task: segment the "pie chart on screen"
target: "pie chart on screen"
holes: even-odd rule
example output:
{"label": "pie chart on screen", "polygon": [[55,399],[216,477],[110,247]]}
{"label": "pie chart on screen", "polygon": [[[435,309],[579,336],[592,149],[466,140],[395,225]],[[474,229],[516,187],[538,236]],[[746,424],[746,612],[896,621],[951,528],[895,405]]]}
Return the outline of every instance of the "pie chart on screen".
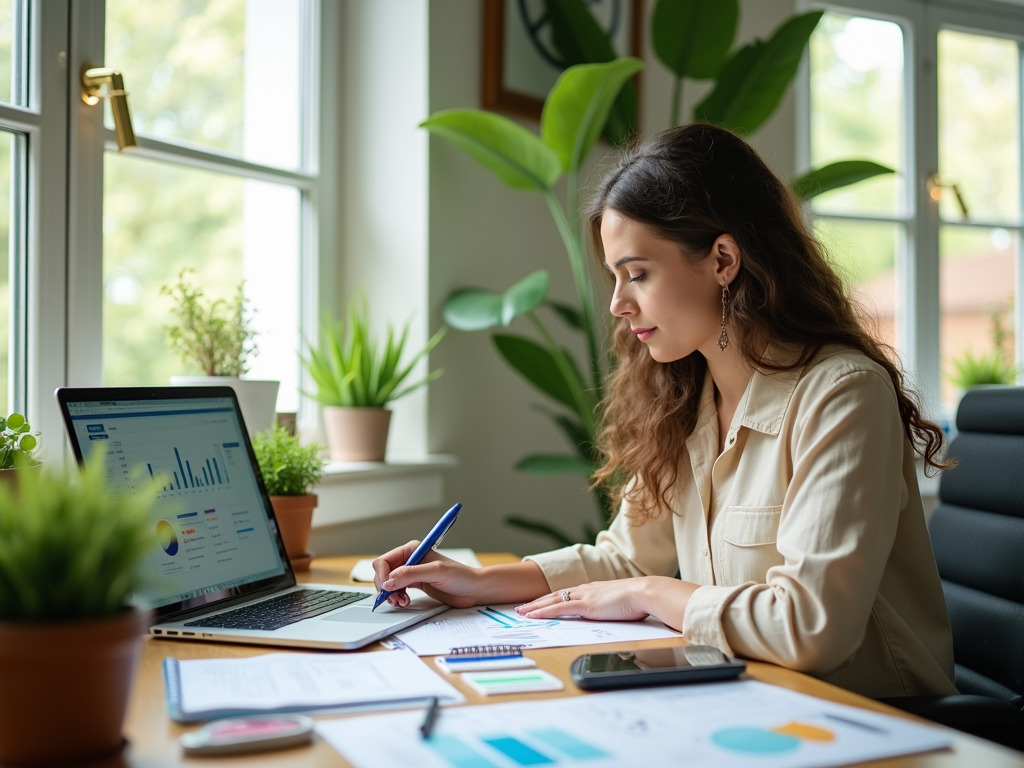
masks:
{"label": "pie chart on screen", "polygon": [[157,523],[156,530],[157,538],[159,543],[162,548],[168,555],[173,556],[177,554],[179,547],[178,541],[173,527],[167,520],[162,520]]}

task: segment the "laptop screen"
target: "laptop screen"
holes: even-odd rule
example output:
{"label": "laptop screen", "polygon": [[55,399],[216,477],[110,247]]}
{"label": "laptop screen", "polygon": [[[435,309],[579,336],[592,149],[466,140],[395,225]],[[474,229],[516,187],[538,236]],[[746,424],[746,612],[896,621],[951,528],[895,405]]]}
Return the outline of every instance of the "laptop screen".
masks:
{"label": "laptop screen", "polygon": [[169,397],[162,399],[72,400],[62,403],[83,461],[98,450],[108,453],[108,486],[112,494],[133,494],[140,475],[156,478],[162,487],[152,511],[157,543],[141,566],[139,597],[154,608],[172,605],[193,606],[241,592],[238,588],[286,573],[273,523],[267,511],[232,397]]}

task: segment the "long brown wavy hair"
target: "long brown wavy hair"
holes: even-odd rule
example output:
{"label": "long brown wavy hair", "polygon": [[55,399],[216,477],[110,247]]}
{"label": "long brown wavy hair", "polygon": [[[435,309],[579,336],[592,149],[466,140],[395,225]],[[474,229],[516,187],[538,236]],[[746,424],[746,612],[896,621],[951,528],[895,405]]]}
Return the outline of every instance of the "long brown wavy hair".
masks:
{"label": "long brown wavy hair", "polygon": [[[892,348],[875,340],[864,328],[855,305],[816,239],[809,233],[796,198],[747,143],[723,128],[699,123],[671,129],[627,151],[599,188],[588,212],[596,253],[604,260],[600,231],[603,214],[609,208],[647,227],[654,234],[678,244],[684,257],[696,263],[709,256],[715,239],[726,233],[735,239],[742,255],[741,268],[730,286],[728,338],[757,371],[782,371],[805,367],[825,345],[837,344],[857,350],[884,368],[892,380],[905,433],[929,466],[940,470],[951,465],[938,457],[944,441],[941,427],[923,418],[917,394],[909,389]],[[616,366],[608,382],[597,445],[606,462],[593,476],[594,485],[603,485],[617,503],[627,498],[638,521],[670,508],[667,494],[677,480],[679,458],[696,423],[700,394],[707,371],[705,359],[698,351],[671,363],[656,362],[631,331],[626,319],[615,324],[613,344]],[[768,344],[784,344],[800,350],[795,363],[782,364],[761,358]]]}

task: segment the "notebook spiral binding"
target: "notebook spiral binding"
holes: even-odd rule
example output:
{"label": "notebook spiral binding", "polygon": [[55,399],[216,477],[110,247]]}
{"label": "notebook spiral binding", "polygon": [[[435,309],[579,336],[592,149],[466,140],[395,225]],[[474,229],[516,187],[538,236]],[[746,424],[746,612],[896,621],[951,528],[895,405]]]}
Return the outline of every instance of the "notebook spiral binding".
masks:
{"label": "notebook spiral binding", "polygon": [[517,655],[521,656],[526,645],[504,644],[465,646],[452,648],[449,654],[451,656],[482,656],[505,655]]}

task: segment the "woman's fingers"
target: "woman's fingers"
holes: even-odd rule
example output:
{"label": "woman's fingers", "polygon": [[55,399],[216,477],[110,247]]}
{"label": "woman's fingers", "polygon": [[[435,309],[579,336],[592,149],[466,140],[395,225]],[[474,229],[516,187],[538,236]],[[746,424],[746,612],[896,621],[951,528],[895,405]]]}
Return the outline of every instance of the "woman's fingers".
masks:
{"label": "woman's fingers", "polygon": [[402,565],[392,570],[389,576],[382,584],[382,588],[391,591],[412,587],[420,588],[424,584],[430,584],[442,580],[444,564],[438,560],[413,566]]}
{"label": "woman's fingers", "polygon": [[371,563],[374,570],[374,583],[377,589],[381,589],[384,581],[388,579],[392,571],[397,567],[404,565],[415,549],[419,545],[418,541],[413,540],[378,557]]}

